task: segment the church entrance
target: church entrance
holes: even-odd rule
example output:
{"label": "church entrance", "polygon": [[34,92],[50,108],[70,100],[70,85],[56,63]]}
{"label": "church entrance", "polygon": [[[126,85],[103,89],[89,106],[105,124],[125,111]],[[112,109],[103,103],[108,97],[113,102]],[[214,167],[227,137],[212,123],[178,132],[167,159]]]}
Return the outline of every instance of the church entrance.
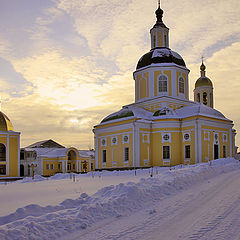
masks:
{"label": "church entrance", "polygon": [[214,144],[214,159],[218,159],[219,157],[219,146],[216,144]]}
{"label": "church entrance", "polygon": [[20,175],[21,177],[24,176],[24,165],[22,163],[20,166]]}

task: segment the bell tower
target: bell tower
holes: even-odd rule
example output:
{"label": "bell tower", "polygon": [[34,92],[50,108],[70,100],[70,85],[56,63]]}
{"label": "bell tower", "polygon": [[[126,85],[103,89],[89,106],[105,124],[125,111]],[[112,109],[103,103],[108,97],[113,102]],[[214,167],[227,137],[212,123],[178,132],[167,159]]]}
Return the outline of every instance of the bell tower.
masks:
{"label": "bell tower", "polygon": [[207,106],[213,108],[213,85],[211,80],[207,77],[206,76],[206,67],[203,62],[203,60],[202,59],[202,64],[200,67],[200,74],[201,74],[200,78],[196,81],[195,85],[194,94],[194,101],[197,102],[202,103]]}

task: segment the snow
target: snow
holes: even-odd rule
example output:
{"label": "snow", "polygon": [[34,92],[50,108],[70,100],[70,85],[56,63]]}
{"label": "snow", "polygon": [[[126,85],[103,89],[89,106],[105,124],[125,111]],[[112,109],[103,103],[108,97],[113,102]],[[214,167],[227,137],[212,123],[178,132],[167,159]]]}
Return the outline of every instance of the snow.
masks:
{"label": "snow", "polygon": [[[39,176],[34,181],[30,178],[7,184],[0,184],[1,192],[0,200],[3,209],[8,207],[4,203],[4,199],[14,199],[11,204],[17,208],[14,213],[10,207],[0,218],[0,239],[126,239],[158,239],[162,233],[161,239],[178,239],[178,232],[181,228],[181,239],[216,239],[213,237],[203,238],[216,232],[219,236],[223,234],[217,226],[223,224],[225,232],[228,225],[220,221],[225,218],[229,220],[229,226],[234,229],[234,238],[227,239],[238,239],[240,232],[229,218],[231,213],[239,227],[240,211],[230,211],[229,205],[232,208],[239,206],[240,193],[236,187],[239,183],[240,163],[232,158],[213,161],[211,165],[207,163],[189,166],[179,166],[172,168],[153,168],[153,178],[150,176],[152,169],[137,170],[135,175],[135,171],[107,171],[91,173],[80,175],[74,175],[77,181],[73,181],[73,175],[67,174],[59,174],[47,179]],[[181,221],[185,216],[188,226],[184,226],[185,220]],[[208,212],[202,211],[204,206]],[[194,215],[195,212],[199,213],[198,217]],[[220,199],[214,199],[219,194]],[[62,202],[59,198],[63,195]]]}
{"label": "snow", "polygon": [[169,57],[171,53],[172,52],[168,49],[155,49],[152,55],[152,58],[161,57]]}

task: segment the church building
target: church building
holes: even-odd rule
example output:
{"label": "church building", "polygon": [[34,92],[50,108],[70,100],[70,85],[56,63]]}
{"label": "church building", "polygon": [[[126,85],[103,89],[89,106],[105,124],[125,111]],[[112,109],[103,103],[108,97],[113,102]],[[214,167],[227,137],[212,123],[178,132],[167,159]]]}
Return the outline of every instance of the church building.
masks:
{"label": "church building", "polygon": [[14,131],[13,126],[9,118],[2,112],[0,112],[0,181],[1,179],[12,178],[18,178],[20,175],[20,133]]}
{"label": "church building", "polygon": [[233,157],[235,152],[235,137],[236,133],[233,127],[233,122],[227,118],[220,112],[214,109],[214,101],[213,83],[206,75],[206,67],[203,62],[200,68],[200,78],[195,82],[194,97],[194,101],[189,100],[189,81],[188,76],[190,71],[187,67],[182,57],[177,53],[171,50],[169,46],[169,29],[163,22],[163,11],[159,6],[156,12],[157,22],[150,31],[151,39],[151,50],[140,58],[137,64],[136,70],[133,74],[135,83],[135,102],[129,105],[123,106],[121,110],[106,117],[93,129],[95,136],[95,169],[124,169],[139,168],[157,166],[172,166],[180,164],[193,164],[210,161],[214,159],[229,157]]}

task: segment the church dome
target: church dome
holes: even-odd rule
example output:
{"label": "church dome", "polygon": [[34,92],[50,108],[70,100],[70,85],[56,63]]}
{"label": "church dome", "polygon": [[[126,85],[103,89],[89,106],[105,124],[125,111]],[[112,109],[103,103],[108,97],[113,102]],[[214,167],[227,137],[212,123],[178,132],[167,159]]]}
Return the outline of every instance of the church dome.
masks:
{"label": "church dome", "polygon": [[206,67],[202,61],[202,63],[200,67],[201,73],[201,77],[197,80],[195,84],[195,88],[205,86],[213,87],[212,81],[207,77],[206,76],[205,71],[206,73]]}
{"label": "church dome", "polygon": [[195,88],[205,86],[213,87],[212,81],[207,77],[205,75],[204,77],[200,77],[196,82],[195,84]]}
{"label": "church dome", "polygon": [[162,47],[158,47],[153,49],[149,52],[142,56],[138,62],[136,69],[139,69],[144,67],[149,66],[153,64],[168,63],[174,63],[181,66],[186,66],[184,61],[182,57],[177,53],[168,48]]}
{"label": "church dome", "polygon": [[2,112],[0,112],[0,131],[14,131],[13,126],[9,118]]}

